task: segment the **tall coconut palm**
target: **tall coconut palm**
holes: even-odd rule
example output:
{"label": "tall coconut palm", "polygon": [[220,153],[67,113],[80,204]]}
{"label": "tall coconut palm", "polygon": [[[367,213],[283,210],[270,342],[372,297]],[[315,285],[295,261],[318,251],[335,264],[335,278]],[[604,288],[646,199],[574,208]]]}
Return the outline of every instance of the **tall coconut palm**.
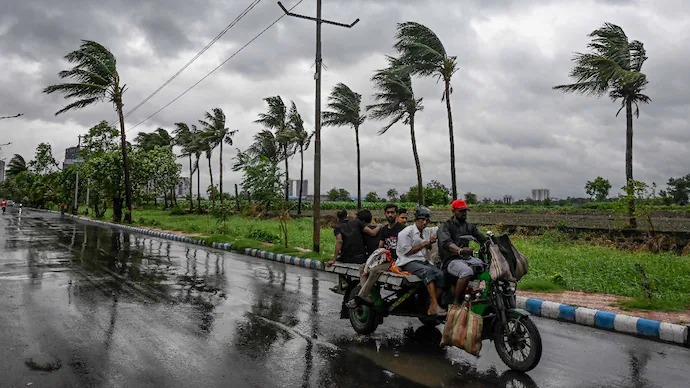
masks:
{"label": "tall coconut palm", "polygon": [[182,150],[181,157],[188,157],[189,162],[190,180],[189,194],[190,202],[190,211],[194,211],[193,188],[193,176],[194,172],[192,156],[194,155],[193,131],[196,132],[196,128],[193,124],[191,130],[186,123],[179,122],[175,124],[175,129],[173,132],[176,145],[180,146]]}
{"label": "tall coconut palm", "polygon": [[455,157],[454,134],[450,97],[453,91],[451,84],[451,77],[457,70],[457,57],[448,55],[441,41],[433,31],[424,25],[414,22],[406,22],[397,24],[397,30],[395,48],[399,51],[401,61],[411,67],[412,75],[433,76],[438,80],[444,80],[444,89],[441,100],[446,102],[449,135],[452,191],[452,198],[457,198],[457,187],[455,165]]}
{"label": "tall coconut palm", "polygon": [[71,110],[83,108],[106,99],[113,104],[118,115],[120,123],[121,148],[125,183],[125,204],[127,209],[124,219],[126,223],[131,223],[132,199],[132,189],[127,151],[122,97],[127,85],[122,85],[116,66],[116,58],[107,48],[96,42],[83,39],[79,49],[69,53],[64,57],[71,63],[77,63],[73,68],[58,72],[59,78],[75,80],[73,82],[51,85],[44,89],[44,93],[50,94],[56,92],[64,93],[66,98],[75,98],[77,99],[54,114],[58,115]]}
{"label": "tall coconut palm", "polygon": [[221,108],[214,108],[211,113],[205,111],[205,120],[200,120],[199,122],[204,129],[213,133],[213,139],[215,146],[219,146],[220,172],[220,184],[219,182],[220,199],[221,205],[223,202],[223,143],[233,146],[232,138],[237,132],[237,130],[231,130],[225,127],[226,123],[226,117]]}
{"label": "tall coconut palm", "polygon": [[9,179],[23,172],[28,170],[27,164],[25,160],[22,156],[18,154],[14,154],[7,165],[7,169],[6,174]]}
{"label": "tall coconut palm", "polygon": [[410,133],[413,153],[417,174],[417,200],[419,204],[424,204],[421,166],[417,149],[415,131],[415,114],[423,109],[422,98],[415,98],[412,87],[410,68],[401,64],[396,58],[388,57],[390,67],[385,69],[377,70],[372,79],[378,92],[373,95],[376,104],[367,106],[367,111],[370,112],[370,117],[377,120],[390,118],[390,122],[379,131],[379,135],[386,133],[392,126],[401,121],[410,127]]}
{"label": "tall coconut palm", "polygon": [[359,128],[364,123],[366,116],[361,114],[361,95],[353,91],[346,85],[342,83],[338,83],[333,89],[328,99],[328,110],[322,114],[322,126],[349,126],[354,129],[355,134],[357,158],[357,208],[361,209],[362,198],[361,185],[361,165],[359,135]]}
{"label": "tall coconut palm", "polygon": [[626,186],[629,198],[628,206],[629,224],[630,228],[636,228],[635,205],[633,194],[633,115],[639,117],[639,103],[648,103],[652,100],[642,93],[648,82],[645,74],[641,72],[641,67],[647,58],[643,43],[636,40],[630,41],[621,27],[610,23],[606,23],[601,27],[588,35],[593,39],[588,45],[590,53],[576,53],[573,59],[575,66],[568,75],[574,79],[576,83],[555,86],[554,89],[569,93],[576,93],[599,97],[608,92],[609,97],[614,101],[621,100],[621,106],[616,116],[624,109],[626,113],[626,156],[625,165],[627,182]]}
{"label": "tall coconut palm", "polygon": [[212,130],[206,130],[204,131],[200,131],[198,140],[199,146],[205,155],[207,159],[209,171],[211,192],[210,190],[210,198],[214,207],[215,205],[215,189],[213,176],[212,169],[211,159],[213,151],[218,145],[215,139],[215,132]]}
{"label": "tall coconut palm", "polygon": [[267,128],[275,131],[275,140],[279,143],[281,160],[284,160],[285,164],[286,183],[285,186],[285,200],[288,201],[289,189],[289,182],[288,160],[294,153],[294,143],[291,142],[290,130],[288,120],[288,112],[285,104],[280,96],[273,96],[264,99],[268,106],[268,111],[265,113],[259,113],[259,119],[254,122],[264,125]]}
{"label": "tall coconut palm", "polygon": [[304,173],[304,151],[309,147],[311,139],[315,132],[308,133],[304,128],[304,123],[298,111],[294,102],[292,102],[288,116],[294,143],[299,148],[300,156],[300,180],[298,202],[298,214],[301,214],[302,204]]}

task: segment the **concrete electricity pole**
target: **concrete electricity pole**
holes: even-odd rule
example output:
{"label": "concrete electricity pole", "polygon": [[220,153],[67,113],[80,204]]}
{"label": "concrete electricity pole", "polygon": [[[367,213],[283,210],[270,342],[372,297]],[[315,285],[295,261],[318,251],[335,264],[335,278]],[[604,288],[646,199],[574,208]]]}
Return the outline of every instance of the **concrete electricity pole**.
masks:
{"label": "concrete electricity pole", "polygon": [[324,23],[348,28],[352,27],[359,22],[359,18],[350,24],[339,23],[334,21],[321,19],[322,0],[316,0],[317,4],[316,18],[289,12],[279,1],[278,4],[286,15],[309,20],[316,22],[316,54],[315,65],[316,69],[315,78],[315,126],[314,149],[314,192],[313,215],[313,252],[320,252],[320,193],[321,161],[321,143],[320,139],[321,129],[321,71],[322,67],[321,44],[321,24]]}
{"label": "concrete electricity pole", "polygon": [[[75,190],[74,197],[73,214],[77,216],[78,202],[78,196],[79,176],[79,170],[77,167],[76,172]],[[80,134],[78,137],[79,141],[78,142],[78,149],[80,148],[81,136]],[[79,156],[78,155],[77,158],[77,164],[80,160]]]}

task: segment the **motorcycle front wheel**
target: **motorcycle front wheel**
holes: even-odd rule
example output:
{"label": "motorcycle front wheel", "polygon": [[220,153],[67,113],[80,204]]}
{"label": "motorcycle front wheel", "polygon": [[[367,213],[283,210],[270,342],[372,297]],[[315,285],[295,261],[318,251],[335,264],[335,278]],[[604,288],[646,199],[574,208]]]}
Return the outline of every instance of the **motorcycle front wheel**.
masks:
{"label": "motorcycle front wheel", "polygon": [[495,347],[501,359],[510,369],[522,372],[526,372],[531,370],[536,367],[540,360],[542,352],[542,343],[539,331],[536,326],[529,317],[511,314],[508,316],[507,328],[499,323],[495,335]]}

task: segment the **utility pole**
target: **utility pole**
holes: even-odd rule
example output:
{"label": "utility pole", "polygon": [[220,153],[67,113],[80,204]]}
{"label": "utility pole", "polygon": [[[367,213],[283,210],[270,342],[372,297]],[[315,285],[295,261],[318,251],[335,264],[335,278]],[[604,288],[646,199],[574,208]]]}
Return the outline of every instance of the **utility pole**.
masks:
{"label": "utility pole", "polygon": [[359,18],[350,24],[346,24],[328,20],[321,19],[322,9],[322,0],[316,0],[317,5],[316,18],[289,12],[279,1],[278,4],[286,15],[309,20],[316,22],[316,49],[315,64],[316,70],[315,77],[315,129],[314,152],[314,193],[313,216],[313,252],[320,252],[320,188],[321,166],[321,75],[322,64],[321,43],[321,27],[322,23],[348,28],[352,27],[359,22]]}

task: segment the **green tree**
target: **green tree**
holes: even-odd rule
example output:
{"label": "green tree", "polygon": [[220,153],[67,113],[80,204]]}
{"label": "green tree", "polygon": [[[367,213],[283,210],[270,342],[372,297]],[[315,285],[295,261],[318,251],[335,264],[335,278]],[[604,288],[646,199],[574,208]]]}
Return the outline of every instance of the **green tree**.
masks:
{"label": "green tree", "polygon": [[54,168],[60,170],[59,166],[52,154],[52,148],[50,144],[43,142],[37,146],[34,160],[30,161],[29,166],[33,171],[39,174],[44,174],[52,172]]}
{"label": "green tree", "polygon": [[301,214],[302,207],[303,187],[302,182],[304,182],[304,151],[309,147],[311,139],[315,132],[308,133],[304,128],[304,122],[293,101],[288,115],[289,117],[289,123],[291,127],[291,132],[294,137],[294,142],[299,149],[300,155],[300,183],[298,197],[298,214]]}
{"label": "green tree", "polygon": [[678,178],[670,178],[667,184],[668,188],[667,190],[668,194],[673,200],[674,203],[680,205],[687,205],[690,199],[690,174],[686,175],[686,176]]}
{"label": "green tree", "polygon": [[[614,101],[621,100],[621,106],[616,115],[625,109],[626,115],[626,181],[633,181],[633,114],[639,118],[639,103],[648,103],[652,100],[642,93],[648,82],[645,74],[641,72],[641,67],[647,58],[643,43],[636,40],[630,41],[621,27],[610,23],[606,23],[601,27],[588,35],[593,39],[588,45],[590,53],[577,53],[573,59],[575,66],[570,73],[570,77],[574,79],[576,83],[555,86],[554,89],[566,92],[597,96],[601,96],[608,92],[609,97]],[[637,227],[637,222],[635,216],[635,197],[633,192],[627,192],[628,204],[629,225],[632,229]],[[627,190],[633,190],[634,185],[626,184]]]}
{"label": "green tree", "polygon": [[19,154],[14,154],[10,160],[7,167],[7,177],[12,178],[20,173],[28,170],[25,159]]}
{"label": "green tree", "polygon": [[378,91],[373,97],[376,103],[367,107],[371,118],[377,120],[389,118],[390,122],[379,131],[379,135],[385,133],[395,124],[401,121],[410,127],[410,133],[413,153],[417,174],[417,200],[419,204],[424,204],[424,200],[422,188],[422,175],[415,134],[415,114],[423,109],[422,98],[415,98],[412,87],[411,76],[409,67],[402,66],[397,59],[388,56],[389,68],[378,70],[372,78],[375,87]]}
{"label": "green tree", "polygon": [[239,130],[231,130],[225,126],[226,124],[226,116],[221,108],[215,108],[210,112],[205,112],[205,120],[200,120],[201,126],[214,134],[213,140],[219,148],[219,167],[220,171],[219,176],[219,191],[221,205],[223,202],[224,197],[223,180],[223,145],[226,144],[232,147],[233,143],[233,137]]}
{"label": "green tree", "polygon": [[132,190],[127,152],[127,147],[122,98],[125,86],[120,83],[120,76],[117,71],[115,57],[109,50],[97,42],[82,39],[82,44],[78,50],[69,53],[64,57],[71,63],[77,63],[72,69],[62,71],[58,73],[60,78],[73,78],[74,82],[52,85],[44,89],[44,93],[52,93],[57,92],[64,93],[66,98],[76,98],[77,100],[58,111],[56,115],[75,109],[80,109],[106,99],[113,104],[118,115],[120,123],[121,151],[123,163],[125,192],[125,202],[127,210],[124,219],[125,223],[131,223],[132,199]]}
{"label": "green tree", "polygon": [[432,76],[438,80],[443,80],[444,88],[441,100],[446,102],[449,136],[451,172],[451,182],[452,198],[457,198],[457,189],[455,165],[455,156],[454,133],[450,99],[453,90],[451,84],[452,75],[457,71],[457,57],[448,55],[442,42],[432,30],[421,24],[414,22],[406,22],[397,24],[397,30],[395,48],[399,51],[401,61],[407,66],[411,67],[413,75],[420,75],[426,77]]}
{"label": "green tree", "polygon": [[468,204],[477,204],[478,201],[477,196],[477,195],[471,192],[467,192],[464,196],[465,200]]}
{"label": "green tree", "polygon": [[343,188],[338,189],[334,187],[326,193],[330,201],[351,201],[351,197],[349,192]]}
{"label": "green tree", "polygon": [[154,132],[150,133],[139,132],[135,139],[135,143],[137,143],[137,146],[147,151],[152,150],[157,147],[172,147],[174,143],[174,139],[168,132],[168,131],[162,128],[157,128]]}
{"label": "green tree", "polygon": [[264,99],[268,106],[267,112],[259,114],[259,118],[255,122],[261,124],[267,128],[275,131],[274,137],[280,147],[280,151],[279,155],[281,160],[285,162],[285,182],[284,189],[286,202],[288,200],[289,188],[289,179],[288,160],[294,153],[294,148],[293,137],[291,133],[287,108],[285,104],[280,96],[273,96]]}
{"label": "green tree", "polygon": [[338,126],[336,127],[349,126],[354,130],[356,143],[357,165],[357,208],[361,209],[362,198],[361,185],[361,163],[359,133],[359,129],[366,119],[366,116],[361,114],[361,95],[353,91],[346,85],[342,83],[338,83],[333,89],[328,99],[328,111],[323,112],[322,117],[322,125],[327,126]]}
{"label": "green tree", "polygon": [[398,200],[398,191],[394,188],[392,188],[387,191],[387,197],[389,201],[394,202]]}
{"label": "green tree", "polygon": [[190,190],[189,194],[190,202],[190,212],[194,212],[193,187],[193,175],[195,170],[193,164],[192,156],[194,155],[194,132],[196,128],[193,124],[191,129],[186,123],[179,122],[175,124],[175,130],[173,131],[174,137],[174,144],[180,147],[182,150],[180,157],[187,157],[189,162],[190,184]]}
{"label": "green tree", "polygon": [[243,189],[251,194],[252,201],[261,207],[261,212],[267,212],[271,211],[276,203],[282,202],[281,194],[282,190],[283,176],[276,164],[272,163],[266,156],[260,156],[251,160],[243,165],[243,176],[242,185]]}
{"label": "green tree", "polygon": [[594,180],[586,182],[585,189],[587,194],[593,199],[597,201],[603,201],[607,199],[609,195],[609,192],[612,186],[608,180],[602,177],[598,176]]}
{"label": "green tree", "polygon": [[367,202],[379,202],[380,200],[377,193],[372,191],[372,192],[367,193],[364,200]]}

